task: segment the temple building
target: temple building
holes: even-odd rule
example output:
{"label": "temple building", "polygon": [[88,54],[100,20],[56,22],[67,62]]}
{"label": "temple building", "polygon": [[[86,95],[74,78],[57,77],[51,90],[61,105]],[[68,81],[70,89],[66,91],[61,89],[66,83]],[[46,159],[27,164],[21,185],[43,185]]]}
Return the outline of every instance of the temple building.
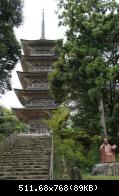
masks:
{"label": "temple building", "polygon": [[49,91],[48,79],[48,75],[52,70],[53,63],[57,60],[59,56],[54,50],[54,48],[56,44],[56,40],[49,40],[45,39],[45,29],[44,14],[44,10],[43,12],[42,24],[41,33],[41,38],[38,40],[23,40],[22,38],[21,42],[24,54],[21,58],[21,63],[23,71],[24,72],[17,72],[20,81],[23,89],[14,89],[17,96],[20,102],[24,107],[22,108],[12,108],[13,110],[16,114],[18,118],[19,119],[28,125],[29,125],[29,133],[49,134],[49,129],[46,124],[45,120],[50,118],[53,110],[58,108],[58,105],[54,100],[52,96]]}

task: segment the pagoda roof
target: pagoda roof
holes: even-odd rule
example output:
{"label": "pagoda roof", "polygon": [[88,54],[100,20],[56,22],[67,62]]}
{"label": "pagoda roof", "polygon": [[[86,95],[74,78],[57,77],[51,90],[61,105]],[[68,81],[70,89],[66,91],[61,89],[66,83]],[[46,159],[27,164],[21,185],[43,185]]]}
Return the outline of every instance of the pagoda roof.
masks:
{"label": "pagoda roof", "polygon": [[24,89],[26,89],[28,84],[28,83],[32,83],[31,80],[35,79],[44,80],[48,81],[48,72],[23,72],[17,71],[17,74],[23,88]]}
{"label": "pagoda roof", "polygon": [[44,109],[34,108],[36,109],[30,108],[12,108],[12,109],[16,114],[19,120],[22,120],[24,122],[28,122],[29,120],[33,120],[33,119],[37,120],[38,118],[38,120],[43,119],[47,119],[51,117],[52,111],[53,110],[48,109],[42,110]]}
{"label": "pagoda roof", "polygon": [[21,39],[21,43],[24,53],[26,53],[31,50],[33,49],[31,48],[38,47],[47,47],[54,48],[57,43],[60,42],[62,43],[64,41],[62,39],[56,40],[49,40],[45,39],[31,40],[27,40]]}
{"label": "pagoda roof", "polygon": [[57,58],[53,58],[49,56],[50,57],[45,58],[40,56],[38,57],[39,56],[35,56],[35,58],[32,56],[26,56],[22,55],[20,60],[22,68],[24,72],[28,72],[30,68],[32,71],[33,65],[31,64],[36,63],[46,63],[49,64],[47,63],[52,64],[57,60]]}
{"label": "pagoda roof", "polygon": [[36,45],[41,46],[54,46],[57,42],[58,41],[63,42],[63,39],[52,40],[44,39],[33,40],[29,40],[21,39],[21,43],[24,48],[24,44],[29,44],[33,46],[38,46]]}
{"label": "pagoda roof", "polygon": [[33,72],[27,72],[17,71],[17,74],[22,76],[25,77],[37,77],[44,76],[44,78],[48,76],[48,72],[43,71],[45,72],[37,72],[31,71]]}
{"label": "pagoda roof", "polygon": [[46,98],[47,99],[53,99],[51,95],[49,94],[49,90],[43,90],[29,89],[24,89],[26,90],[22,89],[14,89],[15,92],[19,100],[22,105],[26,105],[29,101],[34,100],[32,99],[38,100]]}
{"label": "pagoda roof", "polygon": [[33,60],[33,61],[37,60],[42,61],[54,61],[58,60],[59,57],[55,55],[51,56],[47,56],[43,55],[45,56],[39,56],[41,55],[37,56],[32,55],[34,56],[30,55],[21,55],[21,58],[24,58],[28,60]]}

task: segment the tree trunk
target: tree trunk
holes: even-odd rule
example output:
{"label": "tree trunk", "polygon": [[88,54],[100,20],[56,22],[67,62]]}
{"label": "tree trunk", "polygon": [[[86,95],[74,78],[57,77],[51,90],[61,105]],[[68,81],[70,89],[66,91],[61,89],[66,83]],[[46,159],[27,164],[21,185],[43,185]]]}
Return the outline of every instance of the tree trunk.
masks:
{"label": "tree trunk", "polygon": [[103,130],[104,136],[104,137],[108,138],[107,137],[106,122],[105,120],[104,107],[103,100],[101,97],[99,100],[99,105],[100,119],[100,123]]}

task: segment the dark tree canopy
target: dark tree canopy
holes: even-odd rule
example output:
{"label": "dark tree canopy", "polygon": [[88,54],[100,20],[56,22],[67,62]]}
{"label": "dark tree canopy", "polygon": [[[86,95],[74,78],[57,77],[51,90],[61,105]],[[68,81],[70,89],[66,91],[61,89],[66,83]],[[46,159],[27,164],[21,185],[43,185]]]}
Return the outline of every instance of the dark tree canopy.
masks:
{"label": "dark tree canopy", "polygon": [[106,121],[109,134],[117,136],[119,132],[119,4],[114,0],[82,0],[78,1],[74,0],[59,0],[58,2],[60,25],[64,25],[67,29],[66,34],[67,39],[63,46],[59,48],[61,56],[58,62],[54,66],[54,70],[50,76],[50,84],[51,90],[56,100],[61,103],[69,101],[69,102],[74,101],[73,107],[77,109],[75,110],[77,111],[73,117],[73,121],[75,125],[89,131],[93,135],[97,133],[101,130],[99,123],[99,117],[98,102],[100,97],[103,97]]}
{"label": "dark tree canopy", "polygon": [[4,90],[11,90],[11,73],[19,59],[20,55],[20,46],[15,36],[14,29],[15,27],[19,27],[22,22],[22,12],[23,4],[22,0],[0,0],[0,94],[2,94],[6,91]]}

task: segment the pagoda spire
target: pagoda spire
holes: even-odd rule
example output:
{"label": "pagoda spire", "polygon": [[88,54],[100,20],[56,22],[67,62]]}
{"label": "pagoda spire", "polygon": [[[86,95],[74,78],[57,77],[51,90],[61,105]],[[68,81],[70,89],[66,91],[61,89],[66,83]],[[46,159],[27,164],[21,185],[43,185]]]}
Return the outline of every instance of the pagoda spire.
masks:
{"label": "pagoda spire", "polygon": [[41,30],[41,39],[45,39],[45,26],[44,13],[44,8],[42,11],[42,17]]}

